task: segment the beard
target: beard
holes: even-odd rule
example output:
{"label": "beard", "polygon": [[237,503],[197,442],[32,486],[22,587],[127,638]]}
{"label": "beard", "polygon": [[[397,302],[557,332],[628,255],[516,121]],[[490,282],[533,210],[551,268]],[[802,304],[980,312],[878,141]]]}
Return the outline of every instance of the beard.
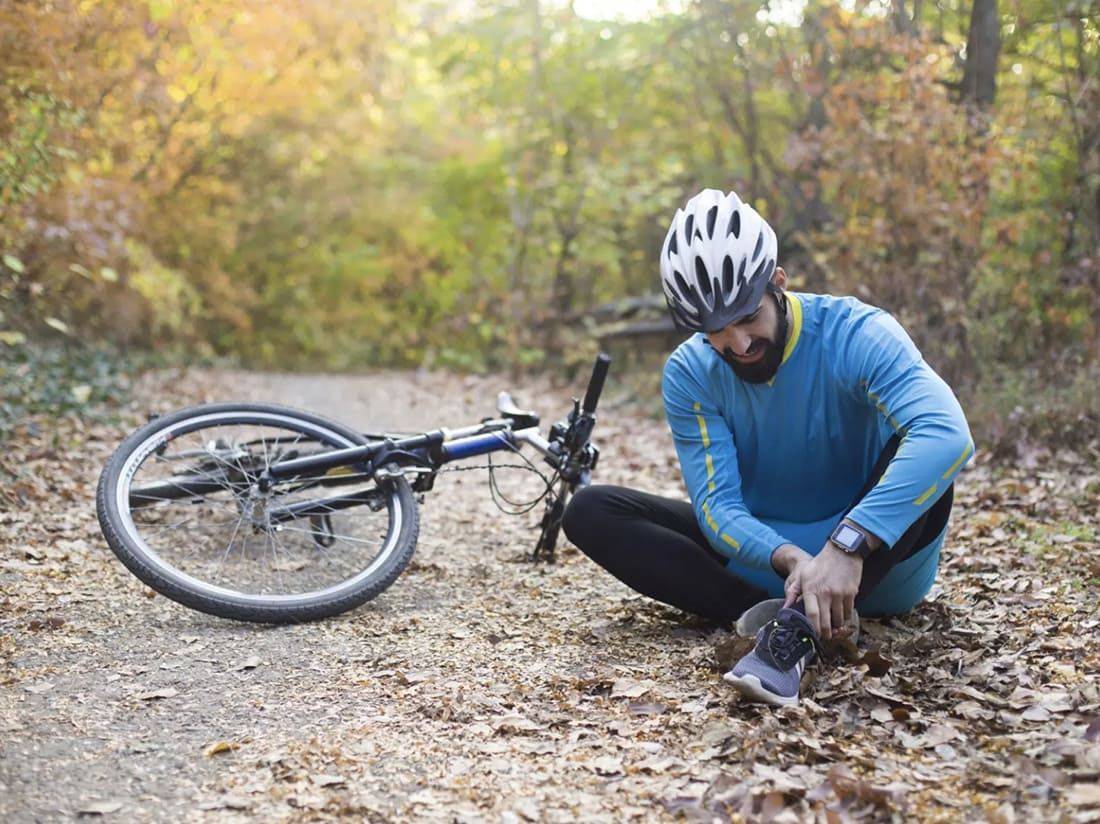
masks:
{"label": "beard", "polygon": [[756,339],[750,347],[749,352],[754,352],[763,349],[763,355],[757,360],[748,363],[739,361],[728,346],[720,355],[738,378],[746,382],[756,384],[765,383],[773,379],[781,364],[785,346],[788,322],[785,302],[785,298],[780,295],[775,295],[779,310],[776,315],[775,326],[770,337]]}

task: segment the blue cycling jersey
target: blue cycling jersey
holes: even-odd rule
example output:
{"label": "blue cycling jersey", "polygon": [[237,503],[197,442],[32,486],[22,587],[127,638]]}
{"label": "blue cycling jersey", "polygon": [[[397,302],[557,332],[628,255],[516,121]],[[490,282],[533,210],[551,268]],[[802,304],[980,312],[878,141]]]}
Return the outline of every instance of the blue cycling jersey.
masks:
{"label": "blue cycling jersey", "polygon": [[[849,518],[890,545],[945,492],[974,449],[962,408],[945,382],[928,366],[902,327],[887,313],[854,299],[788,292],[791,331],[778,372],[770,383],[754,384],[740,380],[699,333],[674,350],[663,372],[663,401],[687,488],[701,527],[713,548],[730,558],[729,567],[740,576],[778,596],[783,583],[770,564],[773,550],[789,542],[817,555],[837,521],[867,481],[890,436],[898,434],[903,440],[881,481],[849,512]],[[906,611],[918,602],[934,581],[943,535],[930,546],[893,568],[862,607],[866,613]]]}

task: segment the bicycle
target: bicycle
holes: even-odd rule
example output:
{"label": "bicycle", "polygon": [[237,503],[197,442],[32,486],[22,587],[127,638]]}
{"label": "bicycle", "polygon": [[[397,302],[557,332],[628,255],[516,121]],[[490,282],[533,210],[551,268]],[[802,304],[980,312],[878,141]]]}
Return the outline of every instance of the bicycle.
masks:
{"label": "bicycle", "polygon": [[361,606],[390,587],[412,559],[419,531],[418,498],[431,490],[441,467],[453,461],[532,446],[553,470],[531,507],[546,501],[539,537],[529,559],[553,561],[567,497],[588,483],[600,454],[591,440],[596,408],[610,364],[609,355],[598,355],[582,402],[574,398],[571,412],[542,435],[538,414],[518,408],[507,391],[497,395],[497,417],[452,430],[443,428],[414,434],[368,434],[307,411],[266,403],[214,403],[188,407],[146,422],[121,443],[103,468],[97,488],[97,515],[105,539],[122,564],[153,590],[188,607],[219,617],[265,623],[305,622],[331,617]]}

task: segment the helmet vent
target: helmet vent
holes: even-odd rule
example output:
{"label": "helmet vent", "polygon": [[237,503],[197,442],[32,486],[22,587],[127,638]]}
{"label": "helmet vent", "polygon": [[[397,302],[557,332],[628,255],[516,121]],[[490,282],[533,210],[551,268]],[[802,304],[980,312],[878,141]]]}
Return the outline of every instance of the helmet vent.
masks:
{"label": "helmet vent", "polygon": [[735,238],[739,238],[741,233],[741,219],[739,210],[734,210],[731,215],[728,227],[726,232],[727,236],[732,234]]}
{"label": "helmet vent", "polygon": [[696,277],[701,293],[708,298],[713,294],[713,286],[708,275],[705,264],[700,258],[696,257],[695,261]]}
{"label": "helmet vent", "polygon": [[774,261],[764,260],[758,265],[754,271],[751,279],[754,281],[758,278],[765,278],[770,280],[771,271],[774,267]]}
{"label": "helmet vent", "polygon": [[669,243],[667,251],[670,259],[672,255],[678,254],[677,237],[676,233],[672,232],[670,235]]}
{"label": "helmet vent", "polygon": [[681,273],[676,270],[674,277],[678,288],[681,294],[686,296],[690,294],[692,290]]}
{"label": "helmet vent", "polygon": [[747,264],[747,260],[743,257],[740,262],[738,273],[737,277],[739,282],[743,284],[745,280],[745,272]]}
{"label": "helmet vent", "polygon": [[765,232],[761,231],[758,236],[752,258],[755,260],[759,257],[763,247],[764,239],[764,233]]}
{"label": "helmet vent", "polygon": [[718,213],[718,206],[713,206],[708,210],[707,219],[707,238],[714,238],[714,231]]}
{"label": "helmet vent", "polygon": [[733,292],[734,270],[734,265],[731,257],[728,255],[723,258],[722,275],[722,284],[723,292],[727,294]]}
{"label": "helmet vent", "polygon": [[694,220],[694,215],[689,214],[686,219],[685,225],[685,229],[684,236],[690,240],[693,236]]}

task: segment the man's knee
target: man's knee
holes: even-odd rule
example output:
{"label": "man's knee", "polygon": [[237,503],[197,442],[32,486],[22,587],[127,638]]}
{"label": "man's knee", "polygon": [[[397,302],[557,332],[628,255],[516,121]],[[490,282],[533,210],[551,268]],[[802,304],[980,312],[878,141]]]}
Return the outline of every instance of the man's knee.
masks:
{"label": "man's knee", "polygon": [[562,527],[568,539],[580,548],[585,549],[585,537],[590,533],[593,526],[600,523],[605,505],[605,486],[590,486],[578,490],[571,498],[563,514]]}

